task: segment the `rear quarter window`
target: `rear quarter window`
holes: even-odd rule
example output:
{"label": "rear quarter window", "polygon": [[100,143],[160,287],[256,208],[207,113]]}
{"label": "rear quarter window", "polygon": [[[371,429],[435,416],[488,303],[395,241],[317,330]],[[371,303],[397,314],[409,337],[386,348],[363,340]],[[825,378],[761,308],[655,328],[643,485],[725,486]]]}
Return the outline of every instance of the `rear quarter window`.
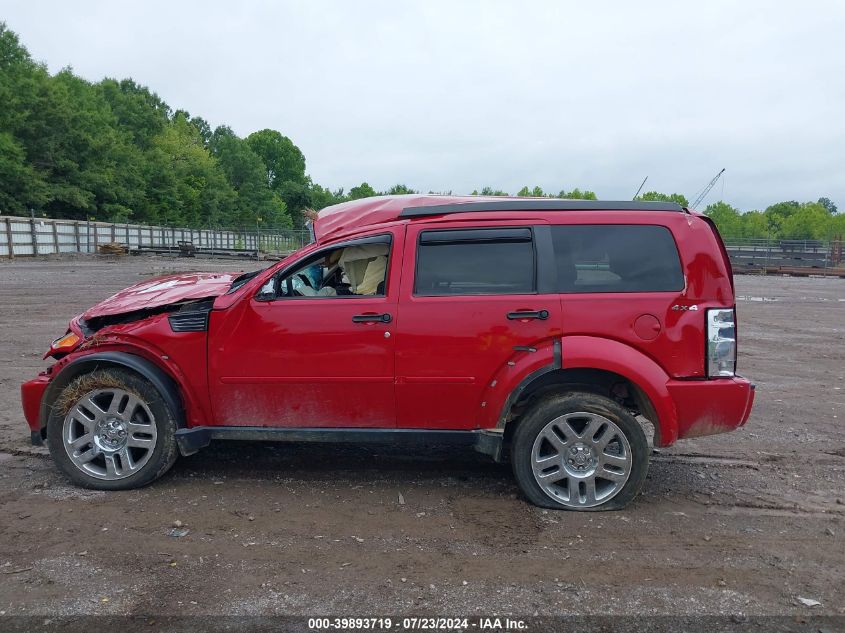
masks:
{"label": "rear quarter window", "polygon": [[560,225],[551,227],[558,277],[558,288],[561,293],[630,292],[681,291],[684,287],[684,280],[677,248],[671,233],[666,227],[647,225]]}

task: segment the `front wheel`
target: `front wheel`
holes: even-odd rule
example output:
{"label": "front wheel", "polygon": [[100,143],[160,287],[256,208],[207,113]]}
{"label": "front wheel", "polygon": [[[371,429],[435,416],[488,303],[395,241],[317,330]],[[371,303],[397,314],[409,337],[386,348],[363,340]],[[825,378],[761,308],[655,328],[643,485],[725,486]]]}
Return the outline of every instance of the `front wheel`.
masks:
{"label": "front wheel", "polygon": [[577,392],[561,396],[553,396],[540,401],[519,423],[512,442],[512,463],[516,479],[526,497],[534,504],[548,508],[582,510],[611,510],[623,508],[638,494],[644,484],[648,465],[648,450],[646,438],[641,426],[631,414],[611,399],[590,393]]}
{"label": "front wheel", "polygon": [[176,423],[175,416],[152,384],[138,375],[121,369],[107,369],[81,375],[73,379],[62,391],[53,405],[47,427],[47,437],[51,455],[57,467],[75,483],[84,487],[105,490],[119,490],[135,488],[148,484],[162,475],[172,466],[177,456],[175,437]]}

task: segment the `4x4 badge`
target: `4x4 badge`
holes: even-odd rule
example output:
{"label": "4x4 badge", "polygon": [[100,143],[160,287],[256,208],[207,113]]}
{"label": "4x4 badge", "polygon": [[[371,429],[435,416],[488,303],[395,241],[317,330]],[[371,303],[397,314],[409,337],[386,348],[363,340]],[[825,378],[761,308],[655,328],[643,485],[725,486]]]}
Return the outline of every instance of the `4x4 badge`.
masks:
{"label": "4x4 badge", "polygon": [[686,305],[674,304],[671,309],[674,311],[698,311],[698,306],[694,304],[688,306]]}

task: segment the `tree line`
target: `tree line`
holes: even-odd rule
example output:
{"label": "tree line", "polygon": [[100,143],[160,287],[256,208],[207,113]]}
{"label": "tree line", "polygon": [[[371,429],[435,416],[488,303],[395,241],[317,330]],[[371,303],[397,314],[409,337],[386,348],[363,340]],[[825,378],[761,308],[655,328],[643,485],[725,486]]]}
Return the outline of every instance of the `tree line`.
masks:
{"label": "tree line", "polygon": [[[51,75],[44,64],[35,61],[14,32],[0,23],[0,213],[149,224],[194,227],[297,227],[303,223],[302,211],[376,195],[419,193],[402,183],[380,193],[365,182],[348,190],[328,188],[314,182],[307,173],[305,155],[292,141],[277,130],[264,129],[241,138],[225,125],[213,129],[203,118],[169,106],[157,94],[131,80],[106,78],[94,84],[74,74],[69,67]],[[761,211],[742,212],[723,201],[711,204],[705,210],[716,222],[725,237],[823,239],[845,234],[845,218],[826,197],[814,202],[779,202]],[[576,188],[552,193],[525,186],[514,195],[597,200],[596,192]],[[638,199],[673,201],[688,206],[684,195],[647,192]],[[477,195],[508,196],[507,192],[487,186],[471,193]]]}
{"label": "tree line", "polygon": [[259,130],[242,139],[225,125],[213,129],[203,118],[169,106],[157,94],[129,79],[88,82],[67,68],[51,75],[44,64],[35,62],[14,32],[0,21],[0,213],[28,215],[32,212],[50,217],[190,226],[254,226],[261,223],[278,227],[291,226],[302,218],[298,211],[309,206],[324,206],[349,197],[369,195],[367,184],[345,193],[341,190],[332,192],[312,182],[305,172],[305,156],[291,140],[274,129]]}
{"label": "tree line", "polygon": [[845,235],[845,214],[837,213],[837,207],[827,198],[821,198],[814,202],[783,201],[771,205],[764,210],[757,210],[742,212],[724,201],[719,201],[707,206],[704,212],[712,218],[717,225],[723,237],[728,238],[825,240],[837,239],[842,240]]}
{"label": "tree line", "polygon": [[[772,204],[765,209],[742,212],[724,201],[717,201],[706,206],[703,212],[713,219],[723,237],[729,239],[743,238],[750,239],[793,239],[816,240],[842,239],[845,235],[845,214],[838,213],[837,207],[829,198],[823,197],[814,202],[785,201]],[[546,194],[540,186],[524,187],[515,194],[521,197],[547,197],[597,200],[596,194],[591,191],[575,189],[571,191],[562,191],[556,194]],[[684,207],[690,206],[687,198],[679,193],[668,194],[653,191],[637,196],[636,200],[674,202]],[[507,192],[486,187],[479,192],[474,190],[472,194],[507,196]]]}

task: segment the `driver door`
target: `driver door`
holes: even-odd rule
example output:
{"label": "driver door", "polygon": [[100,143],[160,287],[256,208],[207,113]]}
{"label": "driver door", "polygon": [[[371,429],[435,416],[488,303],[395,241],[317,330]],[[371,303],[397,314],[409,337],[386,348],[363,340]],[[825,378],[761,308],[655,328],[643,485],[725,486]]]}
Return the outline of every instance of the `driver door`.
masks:
{"label": "driver door", "polygon": [[403,231],[391,230],[326,247],[280,271],[257,295],[222,313],[219,324],[213,314],[209,334],[209,385],[216,424],[229,426],[394,428],[397,424],[394,390],[394,329],[396,325]]}

